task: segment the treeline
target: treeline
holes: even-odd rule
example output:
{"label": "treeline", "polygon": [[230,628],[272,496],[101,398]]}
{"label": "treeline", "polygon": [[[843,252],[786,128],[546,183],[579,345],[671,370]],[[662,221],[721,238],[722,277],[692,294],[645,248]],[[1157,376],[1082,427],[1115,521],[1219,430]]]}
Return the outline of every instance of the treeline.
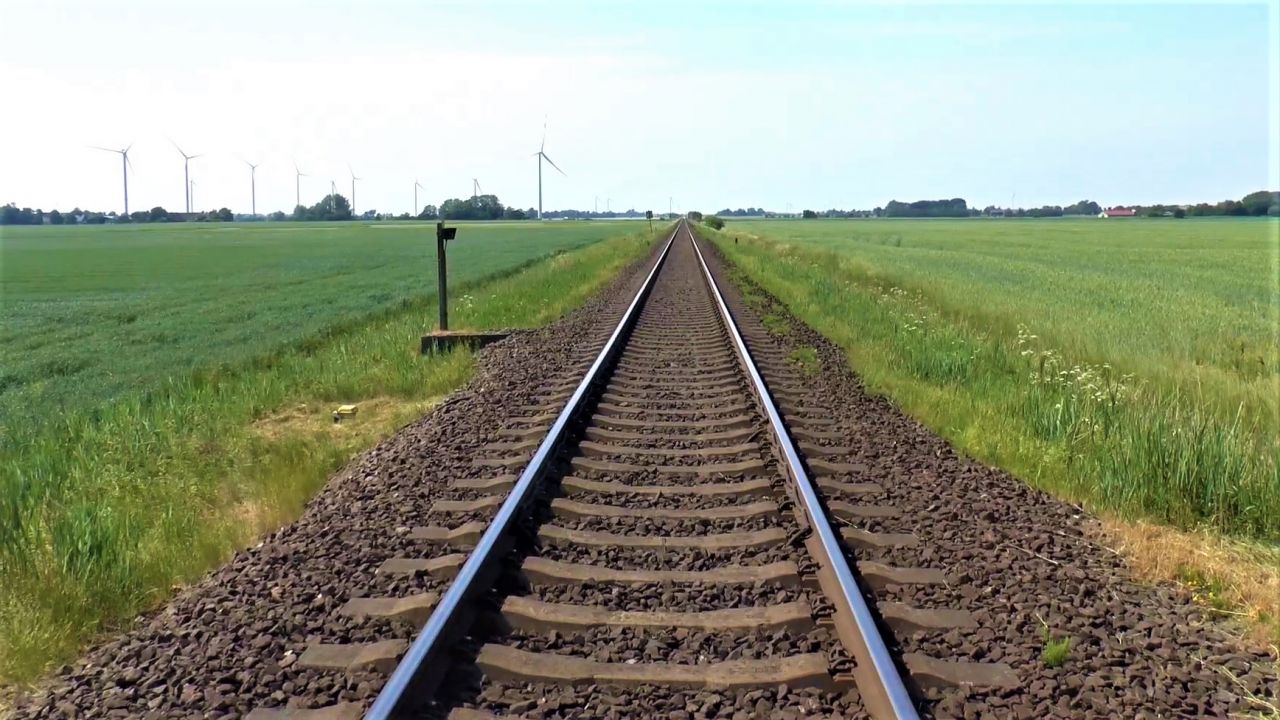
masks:
{"label": "treeline", "polygon": [[0,208],[0,225],[48,225],[127,223],[157,223],[181,221],[208,222],[228,222],[239,219],[230,209],[224,207],[216,210],[204,211],[188,214],[171,214],[164,207],[156,206],[149,210],[135,211],[127,215],[117,214],[114,210],[104,213],[76,208],[65,213],[55,210],[46,213],[42,209],[18,208],[11,203]]}
{"label": "treeline", "polygon": [[[1186,216],[1280,216],[1280,192],[1272,191],[1258,191],[1245,196],[1240,200],[1225,200],[1215,204],[1201,203],[1185,207]],[[1169,210],[1184,209],[1180,206],[1153,205],[1140,208],[1140,214],[1151,216],[1166,214]]]}
{"label": "treeline", "polygon": [[766,210],[762,208],[749,207],[745,209],[741,208],[734,210],[726,208],[716,213],[716,216],[725,217],[737,217],[762,216],[766,214]]}
{"label": "treeline", "polygon": [[1059,206],[1043,206],[1039,208],[1002,208],[995,206],[988,206],[979,213],[975,212],[974,214],[990,217],[1030,217],[1034,218],[1047,217],[1077,216],[1081,215],[1096,216],[1102,212],[1102,208],[1097,202],[1090,200],[1083,200],[1065,207]]}
{"label": "treeline", "polygon": [[[881,207],[874,210],[847,210],[831,209],[824,211],[803,210],[802,217],[806,219],[811,219],[820,217],[831,218],[865,218],[878,217],[880,213],[884,211]],[[766,213],[766,217],[774,217],[775,213]]]}
{"label": "treeline", "polygon": [[645,212],[633,209],[629,209],[625,211],[606,211],[602,212],[579,210],[544,211],[544,216],[549,219],[602,219],[625,218],[633,219],[645,217]]}
{"label": "treeline", "polygon": [[[504,206],[496,195],[488,194],[465,199],[455,198],[446,200],[439,206],[425,205],[416,217],[408,213],[376,215],[377,219],[390,220],[406,220],[410,219],[431,220],[521,220],[536,219],[538,215],[536,208],[523,209],[512,206]],[[645,213],[632,209],[623,212],[571,210],[543,211],[544,219],[580,219],[643,218]]]}
{"label": "treeline", "polygon": [[[352,214],[350,203],[342,194],[333,193],[324,197],[319,202],[309,207],[297,205],[289,219],[297,221],[337,221],[352,220]],[[269,220],[284,219],[283,214],[278,212],[268,216]]]}
{"label": "treeline", "polygon": [[892,200],[885,206],[880,214],[884,217],[925,218],[954,217],[968,217],[970,213],[966,201],[962,198],[953,198],[948,200],[923,200],[906,203]]}
{"label": "treeline", "polygon": [[[804,210],[800,215],[804,218],[823,218],[897,217],[918,218],[941,217],[1024,217],[1035,218],[1073,216],[1096,216],[1103,212],[1103,207],[1093,200],[1082,200],[1067,206],[1048,205],[1037,208],[1006,208],[990,205],[980,210],[969,206],[962,197],[948,200],[926,200],[907,203],[892,200],[884,207],[877,207],[872,210],[843,210],[833,209],[825,211]],[[1246,195],[1242,199],[1191,205],[1164,204],[1121,206],[1134,209],[1136,215],[1147,217],[1265,216],[1280,216],[1280,191],[1259,191]],[[718,215],[738,214],[723,209]],[[768,217],[775,213],[760,211]]]}
{"label": "treeline", "polygon": [[439,206],[429,204],[422,207],[416,216],[407,213],[377,213],[373,211],[366,212],[363,216],[367,219],[386,220],[524,220],[536,217],[536,210],[532,208],[526,209],[504,206],[495,195],[487,194],[464,199],[454,198],[446,200]]}

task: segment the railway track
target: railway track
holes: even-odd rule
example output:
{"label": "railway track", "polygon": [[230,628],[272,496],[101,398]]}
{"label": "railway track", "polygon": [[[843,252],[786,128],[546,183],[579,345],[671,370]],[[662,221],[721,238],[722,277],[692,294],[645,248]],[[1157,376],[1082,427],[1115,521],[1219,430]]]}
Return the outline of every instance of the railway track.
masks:
{"label": "railway track", "polygon": [[945,571],[895,563],[919,544],[914,536],[884,530],[896,509],[876,501],[882,489],[863,467],[841,461],[843,433],[805,390],[803,372],[763,341],[765,330],[717,286],[713,269],[683,222],[674,229],[622,320],[589,363],[558,371],[475,461],[482,477],[460,479],[431,507],[431,524],[411,529],[421,554],[388,559],[378,573],[451,579],[444,592],[353,599],[340,610],[352,618],[396,619],[421,630],[410,644],[404,637],[310,646],[297,662],[331,672],[390,672],[380,695],[369,709],[353,703],[313,709],[259,708],[251,720],[428,717],[474,720],[496,717],[701,717],[768,716],[916,718],[923,688],[1014,684],[1013,672],[1003,664],[901,653],[897,636],[922,631],[967,630],[975,620],[960,608],[922,608],[891,600],[899,588],[945,584]]}

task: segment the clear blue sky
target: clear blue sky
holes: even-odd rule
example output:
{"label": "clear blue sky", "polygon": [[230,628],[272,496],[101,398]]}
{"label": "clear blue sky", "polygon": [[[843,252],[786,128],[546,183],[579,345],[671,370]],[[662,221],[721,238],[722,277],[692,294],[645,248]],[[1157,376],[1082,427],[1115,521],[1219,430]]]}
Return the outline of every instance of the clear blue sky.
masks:
{"label": "clear blue sky", "polygon": [[546,208],[629,207],[715,210],[725,206],[870,208],[888,201],[961,196],[976,204],[1066,204],[1085,197],[1110,204],[1218,200],[1276,185],[1276,2],[1245,5],[851,5],[832,3],[483,3],[70,2],[10,0],[0,21],[0,69],[9,102],[0,114],[6,149],[0,168],[0,201],[39,207],[120,209],[119,159],[84,146],[134,144],[130,209],[183,207],[182,161],[168,138],[205,157],[192,162],[197,206],[248,210],[249,178],[241,157],[264,163],[258,173],[258,210],[293,207],[295,159],[304,171],[302,200],[314,203],[334,182],[349,195],[349,163],[360,176],[356,207],[409,211],[415,177],[424,184],[420,203],[471,194],[472,178],[509,204],[536,205],[535,152],[547,119],[547,153],[569,176],[545,176]]}

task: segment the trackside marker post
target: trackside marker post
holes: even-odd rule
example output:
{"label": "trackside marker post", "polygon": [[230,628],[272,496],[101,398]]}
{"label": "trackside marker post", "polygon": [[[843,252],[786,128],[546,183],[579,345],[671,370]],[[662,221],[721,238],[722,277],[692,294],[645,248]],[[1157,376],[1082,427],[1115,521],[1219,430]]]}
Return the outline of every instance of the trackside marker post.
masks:
{"label": "trackside marker post", "polygon": [[456,235],[457,227],[446,228],[443,222],[437,222],[436,227],[439,313],[439,331],[448,331],[448,309],[446,250],[447,241],[454,239]]}
{"label": "trackside marker post", "polygon": [[448,318],[447,264],[446,253],[448,241],[456,239],[457,227],[445,227],[443,222],[437,222],[436,227],[437,268],[439,312],[438,318],[439,328],[421,337],[421,353],[426,354],[447,352],[460,344],[475,349],[507,337],[508,331],[467,331],[455,332],[449,331]]}

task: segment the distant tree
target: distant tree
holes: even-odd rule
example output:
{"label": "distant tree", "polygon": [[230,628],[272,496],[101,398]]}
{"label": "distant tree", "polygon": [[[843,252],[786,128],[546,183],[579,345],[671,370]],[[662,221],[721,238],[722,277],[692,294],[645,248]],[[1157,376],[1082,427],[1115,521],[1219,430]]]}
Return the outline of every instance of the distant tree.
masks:
{"label": "distant tree", "polygon": [[340,194],[331,194],[322,200],[316,207],[323,220],[331,221],[350,220],[352,216],[350,201]]}
{"label": "distant tree", "polygon": [[1062,209],[1064,215],[1088,215],[1095,216],[1101,213],[1102,209],[1096,202],[1089,200],[1082,200]]}
{"label": "distant tree", "polygon": [[1186,217],[1186,210],[1180,207],[1174,209],[1173,214],[1175,218],[1181,219]]}
{"label": "distant tree", "polygon": [[[335,221],[350,220],[352,216],[349,201],[340,194],[327,195],[314,205],[308,208],[300,205],[294,209],[292,219],[302,221]],[[216,212],[213,219],[217,219]]]}
{"label": "distant tree", "polygon": [[282,211],[277,210],[271,213],[266,218],[271,221],[282,221],[286,220],[288,216]]}
{"label": "distant tree", "polygon": [[806,209],[802,211],[802,218],[807,219],[812,219],[817,218],[817,214],[815,211]]}
{"label": "distant tree", "polygon": [[[439,219],[439,212],[437,207],[433,205],[425,205],[417,217],[418,219],[427,220]],[[406,212],[403,219],[410,219]]]}
{"label": "distant tree", "polygon": [[703,218],[703,214],[698,211],[689,211],[687,214],[688,219],[695,222],[700,222]]}
{"label": "distant tree", "polygon": [[725,225],[725,221],[718,216],[712,215],[713,216],[708,216],[703,219],[704,224],[716,230],[722,229]]}
{"label": "distant tree", "polygon": [[1244,196],[1240,201],[1249,215],[1259,216],[1278,213],[1271,210],[1274,208],[1280,208],[1280,192],[1258,191]]}
{"label": "distant tree", "polygon": [[908,203],[891,200],[885,207],[883,213],[885,217],[968,217],[968,209],[965,200],[961,198],[954,198],[949,200],[925,200]]}
{"label": "distant tree", "polygon": [[218,221],[225,222],[230,222],[234,220],[234,216],[232,212],[229,208],[223,207],[218,209],[214,215]]}
{"label": "distant tree", "polygon": [[494,194],[486,194],[464,199],[453,198],[443,201],[438,210],[438,217],[443,219],[464,220],[497,220],[503,217],[505,208]]}
{"label": "distant tree", "polygon": [[510,220],[524,220],[528,218],[524,210],[512,207],[508,207],[504,209],[503,219]]}
{"label": "distant tree", "polygon": [[165,209],[160,206],[155,206],[149,212],[148,222],[167,222],[169,219],[169,215]]}
{"label": "distant tree", "polygon": [[51,211],[49,215],[50,223],[54,225],[60,225],[64,224],[64,219],[63,215],[57,209]]}

